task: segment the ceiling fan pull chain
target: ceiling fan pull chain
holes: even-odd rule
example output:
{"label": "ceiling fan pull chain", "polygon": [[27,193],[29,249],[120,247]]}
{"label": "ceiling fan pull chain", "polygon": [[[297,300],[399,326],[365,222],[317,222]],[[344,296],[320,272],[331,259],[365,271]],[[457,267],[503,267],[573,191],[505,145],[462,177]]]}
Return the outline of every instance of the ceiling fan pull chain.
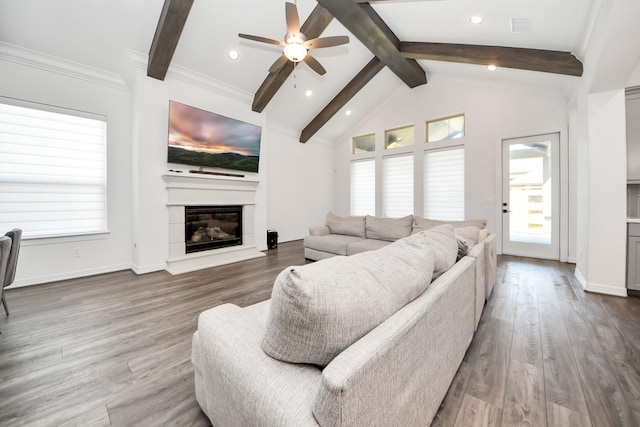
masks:
{"label": "ceiling fan pull chain", "polygon": [[297,87],[296,80],[296,69],[298,64],[299,63],[295,62],[293,64],[294,71],[293,73],[294,85],[294,89],[298,88]]}

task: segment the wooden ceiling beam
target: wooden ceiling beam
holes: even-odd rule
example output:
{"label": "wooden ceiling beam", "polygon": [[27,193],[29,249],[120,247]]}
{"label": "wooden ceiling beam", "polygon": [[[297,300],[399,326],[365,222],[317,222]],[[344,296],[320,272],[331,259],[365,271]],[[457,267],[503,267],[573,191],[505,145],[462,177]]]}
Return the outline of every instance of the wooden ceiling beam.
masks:
{"label": "wooden ceiling beam", "polygon": [[583,76],[583,64],[572,54],[568,52],[520,48],[492,46],[442,43],[416,42],[400,42],[400,52],[407,58],[453,62],[510,68],[575,76]]}
{"label": "wooden ceiling beam", "polygon": [[427,83],[426,73],[415,60],[405,58],[400,52],[400,41],[370,5],[366,3],[359,4],[354,0],[317,0],[323,6],[353,34],[377,57],[411,88]]}
{"label": "wooden ceiling beam", "polygon": [[357,93],[380,71],[386,66],[376,56],[330,101],[330,103],[302,130],[300,138],[300,142],[305,143],[325,124]]}
{"label": "wooden ceiling beam", "polygon": [[[267,105],[281,87],[293,70],[292,62],[287,61],[278,71],[270,72],[255,94],[252,105],[252,110],[258,112],[262,112]],[[325,8],[318,4],[301,27],[301,32],[310,40],[319,37],[329,24],[334,17]]]}
{"label": "wooden ceiling beam", "polygon": [[164,80],[191,8],[194,0],[165,0],[164,4],[149,52],[149,57],[147,71],[147,76],[161,80]]}

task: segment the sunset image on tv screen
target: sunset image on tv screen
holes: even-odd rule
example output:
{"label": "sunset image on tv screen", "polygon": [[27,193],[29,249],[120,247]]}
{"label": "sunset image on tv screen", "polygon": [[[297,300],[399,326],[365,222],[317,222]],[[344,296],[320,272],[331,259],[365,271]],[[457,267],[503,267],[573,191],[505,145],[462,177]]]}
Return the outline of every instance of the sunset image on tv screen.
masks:
{"label": "sunset image on tv screen", "polygon": [[176,102],[170,100],[169,113],[168,163],[184,164],[202,167],[208,167],[228,169],[252,172],[258,172],[261,135],[261,127],[256,125]]}

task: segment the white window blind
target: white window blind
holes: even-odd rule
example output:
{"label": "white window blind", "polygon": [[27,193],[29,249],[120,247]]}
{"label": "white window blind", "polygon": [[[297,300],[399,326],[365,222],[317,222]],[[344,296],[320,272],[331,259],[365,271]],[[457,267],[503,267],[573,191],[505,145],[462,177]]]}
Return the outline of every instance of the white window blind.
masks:
{"label": "white window blind", "polygon": [[0,230],[8,230],[15,227],[23,228],[23,237],[45,237],[106,232],[106,120],[102,117],[71,111],[64,113],[32,108],[0,102]]}
{"label": "white window blind", "polygon": [[464,202],[465,198],[464,193],[464,147],[455,147],[457,148],[425,151],[424,162],[424,214],[426,218],[442,220],[463,220],[465,216]]}
{"label": "white window blind", "polygon": [[375,159],[369,159],[365,160],[351,161],[351,215],[375,215]]}
{"label": "white window blind", "polygon": [[383,216],[388,217],[400,217],[413,214],[414,210],[414,167],[413,154],[405,154],[401,155],[384,157],[383,162]]}

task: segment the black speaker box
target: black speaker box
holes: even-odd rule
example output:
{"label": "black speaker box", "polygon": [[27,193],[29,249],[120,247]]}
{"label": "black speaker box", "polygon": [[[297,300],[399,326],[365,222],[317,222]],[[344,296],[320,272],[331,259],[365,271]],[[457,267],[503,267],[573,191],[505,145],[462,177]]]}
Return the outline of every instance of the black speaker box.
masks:
{"label": "black speaker box", "polygon": [[267,233],[267,243],[268,249],[277,249],[278,245],[278,235],[277,231],[272,230],[268,230]]}

